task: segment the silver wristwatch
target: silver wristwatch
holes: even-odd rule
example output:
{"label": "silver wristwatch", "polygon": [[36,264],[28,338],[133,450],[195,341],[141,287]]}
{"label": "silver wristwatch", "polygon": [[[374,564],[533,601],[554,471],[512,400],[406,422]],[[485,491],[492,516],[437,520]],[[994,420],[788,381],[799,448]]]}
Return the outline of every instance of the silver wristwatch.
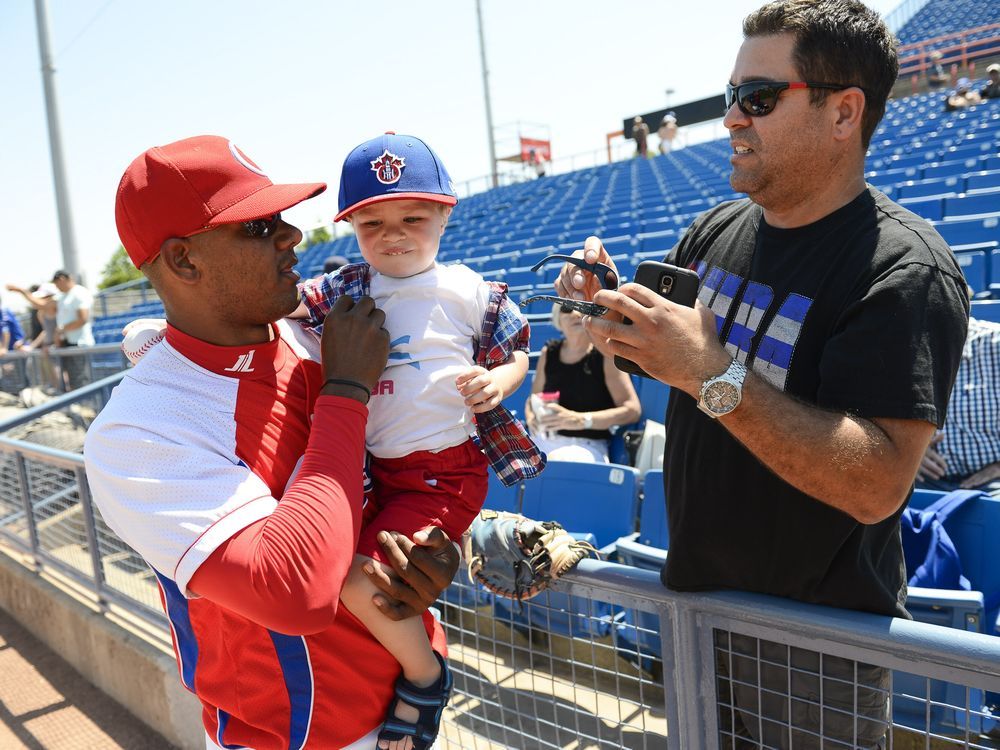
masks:
{"label": "silver wristwatch", "polygon": [[737,408],[741,401],[743,383],[747,373],[746,366],[734,359],[723,374],[709,379],[704,382],[699,393],[698,408],[713,418],[717,418],[728,414]]}

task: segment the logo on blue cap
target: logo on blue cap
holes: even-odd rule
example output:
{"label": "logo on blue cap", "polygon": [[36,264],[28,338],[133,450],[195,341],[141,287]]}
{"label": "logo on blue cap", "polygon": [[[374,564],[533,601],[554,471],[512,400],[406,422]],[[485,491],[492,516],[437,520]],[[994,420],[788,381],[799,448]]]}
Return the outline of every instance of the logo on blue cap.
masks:
{"label": "logo on blue cap", "polygon": [[455,188],[441,160],[425,142],[418,138],[389,132],[359,145],[348,154],[342,169],[336,222],[364,206],[386,200],[417,199],[431,201],[453,206],[458,202]]}
{"label": "logo on blue cap", "polygon": [[376,177],[380,183],[387,185],[398,183],[402,175],[402,169],[406,166],[404,158],[391,153],[386,148],[381,156],[370,162],[372,171],[376,172]]}

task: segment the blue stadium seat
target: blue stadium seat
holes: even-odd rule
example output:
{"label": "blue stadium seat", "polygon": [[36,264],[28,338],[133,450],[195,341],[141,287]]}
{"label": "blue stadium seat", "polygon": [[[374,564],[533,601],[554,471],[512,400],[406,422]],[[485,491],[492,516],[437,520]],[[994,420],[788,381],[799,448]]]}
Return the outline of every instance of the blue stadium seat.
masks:
{"label": "blue stadium seat", "polygon": [[953,218],[977,216],[1000,216],[1000,193],[981,193],[977,194],[944,198],[944,218]]}
{"label": "blue stadium seat", "polygon": [[515,512],[520,512],[521,498],[524,491],[525,482],[520,482],[508,488],[503,484],[491,469],[488,473],[488,491],[484,507],[493,510]]}
{"label": "blue stadium seat", "polygon": [[967,283],[975,293],[989,289],[988,266],[986,253],[982,251],[974,251],[972,252],[957,252],[956,257],[965,277]]}
{"label": "blue stadium seat", "polygon": [[[1000,169],[993,169],[995,170],[983,171],[968,175],[966,179],[965,191],[968,193],[973,193],[995,191],[1000,191]],[[997,195],[998,201],[1000,201],[1000,195]]]}
{"label": "blue stadium seat", "polygon": [[970,316],[980,320],[995,322],[1000,324],[1000,300],[975,300],[971,303]]}
{"label": "blue stadium seat", "polygon": [[556,520],[570,531],[594,534],[599,547],[606,548],[619,538],[634,531],[639,473],[634,467],[612,464],[598,464],[550,461],[540,476],[525,483],[523,511],[526,516],[541,520]]}
{"label": "blue stadium seat", "polygon": [[642,419],[650,419],[665,424],[667,406],[670,392],[669,386],[657,380],[650,378],[639,377],[636,389],[640,400]]}
{"label": "blue stadium seat", "polygon": [[943,221],[934,224],[935,228],[952,247],[1000,240],[1000,220],[997,216],[984,218]]}
{"label": "blue stadium seat", "polygon": [[907,209],[928,220],[941,220],[944,216],[944,203],[941,197],[916,197],[912,198],[902,198],[898,201],[900,205]]}
{"label": "blue stadium seat", "polygon": [[962,191],[961,178],[954,176],[949,177],[915,181],[909,181],[899,186],[896,198],[912,198],[934,196],[954,195]]}
{"label": "blue stadium seat", "polygon": [[[916,620],[975,632],[998,633],[997,620],[1000,604],[994,597],[1000,590],[1000,547],[995,543],[996,529],[1000,527],[1000,500],[982,495],[967,503],[953,513],[945,523],[945,528],[959,554],[963,572],[972,585],[972,591],[953,591],[910,587],[906,606]],[[964,710],[946,706],[966,706],[965,688],[936,680],[928,680],[898,672],[894,676],[895,691],[925,697],[948,704],[931,706],[931,729],[941,732],[970,729],[976,732],[983,728],[975,716],[967,723]],[[894,702],[894,719],[910,726],[924,727],[926,704],[906,700]],[[940,493],[915,492],[908,505],[914,508],[925,508],[940,497]],[[982,692],[975,689],[969,697],[970,705],[975,708],[984,703]]]}
{"label": "blue stadium seat", "polygon": [[523,422],[525,418],[525,403],[531,393],[531,389],[534,376],[534,370],[530,370],[521,385],[513,392],[503,399],[502,403],[512,414]]}

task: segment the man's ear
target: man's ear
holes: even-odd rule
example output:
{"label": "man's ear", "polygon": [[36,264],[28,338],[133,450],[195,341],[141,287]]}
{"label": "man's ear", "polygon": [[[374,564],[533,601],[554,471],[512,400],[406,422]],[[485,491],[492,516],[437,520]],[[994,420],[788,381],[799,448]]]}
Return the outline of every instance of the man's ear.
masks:
{"label": "man's ear", "polygon": [[191,244],[188,238],[168,238],[161,245],[158,261],[161,266],[162,274],[176,279],[184,283],[194,283],[200,279],[201,271],[191,257]]}
{"label": "man's ear", "polygon": [[443,219],[440,234],[442,236],[448,224],[453,208],[452,206],[441,204],[442,208],[442,217]]}
{"label": "man's ear", "polygon": [[858,87],[852,87],[831,95],[835,98],[835,106],[834,137],[838,140],[846,141],[861,130],[863,116],[866,105],[865,93]]}

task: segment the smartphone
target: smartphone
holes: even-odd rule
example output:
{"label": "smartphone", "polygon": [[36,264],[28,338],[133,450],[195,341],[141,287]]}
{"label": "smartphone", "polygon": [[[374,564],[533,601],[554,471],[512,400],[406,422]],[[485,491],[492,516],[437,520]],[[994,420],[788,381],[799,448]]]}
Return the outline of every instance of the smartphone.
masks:
{"label": "smartphone", "polygon": [[[644,261],[638,265],[632,282],[647,287],[664,298],[676,303],[694,308],[699,288],[699,277],[694,271],[655,261]],[[648,378],[652,377],[632,361],[616,355],[613,360],[617,368],[625,372]],[[622,320],[624,324],[631,325],[631,321],[627,317]]]}

